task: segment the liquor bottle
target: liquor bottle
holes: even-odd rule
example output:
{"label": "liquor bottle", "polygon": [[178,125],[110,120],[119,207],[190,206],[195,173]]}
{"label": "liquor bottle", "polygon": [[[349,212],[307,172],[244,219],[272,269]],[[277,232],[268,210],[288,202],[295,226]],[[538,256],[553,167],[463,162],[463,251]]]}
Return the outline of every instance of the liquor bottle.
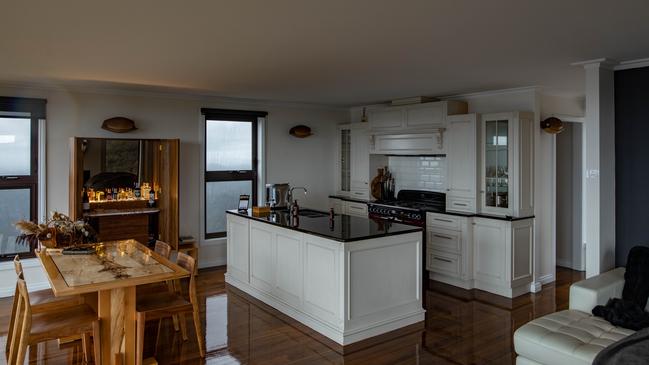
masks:
{"label": "liquor bottle", "polygon": [[149,207],[155,207],[155,192],[152,190],[150,190],[148,199],[148,203]]}
{"label": "liquor bottle", "polygon": [[136,199],[139,199],[141,196],[141,191],[139,182],[137,182],[135,183],[135,187],[134,194]]}
{"label": "liquor bottle", "polygon": [[112,190],[110,189],[106,189],[106,200],[108,201],[112,201]]}
{"label": "liquor bottle", "polygon": [[85,187],[82,191],[82,207],[83,213],[88,213],[90,210],[90,204],[88,196],[88,192],[87,194]]}

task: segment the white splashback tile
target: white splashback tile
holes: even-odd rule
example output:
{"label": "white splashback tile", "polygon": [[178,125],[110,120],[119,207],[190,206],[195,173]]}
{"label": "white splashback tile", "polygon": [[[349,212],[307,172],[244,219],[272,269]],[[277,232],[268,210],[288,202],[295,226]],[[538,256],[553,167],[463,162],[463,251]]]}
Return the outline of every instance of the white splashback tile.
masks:
{"label": "white splashback tile", "polygon": [[446,158],[442,156],[389,156],[387,165],[395,178],[396,191],[406,189],[427,190],[441,192],[446,192]]}

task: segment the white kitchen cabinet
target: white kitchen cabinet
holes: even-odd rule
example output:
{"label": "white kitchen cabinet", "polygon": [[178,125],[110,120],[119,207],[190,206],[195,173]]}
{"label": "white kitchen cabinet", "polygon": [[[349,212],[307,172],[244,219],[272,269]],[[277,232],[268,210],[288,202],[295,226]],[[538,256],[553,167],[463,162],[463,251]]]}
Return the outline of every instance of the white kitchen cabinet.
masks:
{"label": "white kitchen cabinet", "polygon": [[426,232],[427,254],[426,266],[431,279],[467,289],[473,288],[473,252],[471,222],[471,217],[465,217],[446,214],[426,213]]}
{"label": "white kitchen cabinet", "polygon": [[428,155],[445,154],[445,144],[443,131],[439,131],[435,133],[406,134],[390,135],[392,134],[382,135],[373,135],[370,147],[370,153],[375,154],[410,155],[417,154]]}
{"label": "white kitchen cabinet", "polygon": [[361,124],[351,124],[341,125],[338,127],[337,150],[337,159],[336,190],[339,195],[351,196],[360,199],[369,199],[369,184],[370,174],[369,159],[370,137],[365,123]]}
{"label": "white kitchen cabinet", "polygon": [[[241,217],[232,216],[228,215],[227,224],[227,231],[228,243],[227,252],[228,272],[238,280],[246,283],[250,283],[249,272],[249,220]],[[239,244],[230,246],[230,242],[239,242]]]}
{"label": "white kitchen cabinet", "polygon": [[349,215],[362,217],[367,218],[368,214],[368,207],[366,203],[347,201],[345,201],[345,214]]}
{"label": "white kitchen cabinet", "polygon": [[481,116],[481,151],[481,184],[480,189],[481,212],[495,215],[519,217],[532,216],[534,212],[534,200],[533,196],[534,188],[534,144],[533,113],[523,112],[485,114]]}
{"label": "white kitchen cabinet", "polygon": [[534,222],[533,218],[512,221],[477,217],[473,221],[474,269],[474,282],[475,288],[512,298],[529,292],[533,271],[533,248]]}
{"label": "white kitchen cabinet", "polygon": [[447,120],[445,139],[447,162],[447,181],[446,204],[447,210],[452,211],[475,213],[477,209],[478,173],[478,126],[476,114],[450,115]]}
{"label": "white kitchen cabinet", "polygon": [[368,214],[368,207],[366,203],[360,202],[350,201],[337,198],[329,198],[329,207],[334,209],[334,213],[338,214],[342,214],[363,217],[367,218]]}
{"label": "white kitchen cabinet", "polygon": [[[346,345],[421,322],[425,319],[425,312],[422,308],[421,283],[422,238],[420,231],[346,242],[329,239],[233,214],[227,214],[228,235],[227,240],[228,259],[225,282],[239,289],[341,345]],[[247,275],[241,275],[246,262],[250,262],[250,281]]]}
{"label": "white kitchen cabinet", "polygon": [[349,194],[351,191],[351,166],[352,162],[351,153],[351,125],[347,124],[338,126],[337,149],[337,154],[336,165],[337,169],[336,180],[336,190],[338,194]]}
{"label": "white kitchen cabinet", "polygon": [[370,110],[368,114],[368,118],[370,131],[379,133],[409,130],[422,130],[440,128],[444,128],[447,115],[462,114],[467,113],[467,103],[459,101],[440,101],[400,106],[386,107]]}
{"label": "white kitchen cabinet", "polygon": [[402,128],[405,124],[405,111],[401,108],[387,108],[385,109],[371,110],[368,114],[368,120],[370,125],[370,129],[374,131],[387,130],[397,130]]}
{"label": "white kitchen cabinet", "polygon": [[344,214],[345,205],[343,200],[342,200],[338,198],[329,198],[329,208],[334,210],[335,215],[336,214]]}
{"label": "white kitchen cabinet", "polygon": [[533,249],[534,219],[508,220],[480,217],[467,217],[447,214],[427,213],[426,222],[426,241],[427,247],[426,268],[429,272],[430,279],[467,289],[475,288],[511,298],[529,292],[533,269]]}
{"label": "white kitchen cabinet", "polygon": [[370,137],[366,123],[361,124],[359,123],[351,126],[351,176],[351,196],[362,199],[369,199],[369,194],[370,164],[369,160],[370,148]]}
{"label": "white kitchen cabinet", "polygon": [[[447,102],[437,102],[433,103],[426,103],[405,108],[405,128],[425,128],[433,126],[440,127],[444,127],[446,115],[446,110]],[[435,104],[433,105],[426,105],[428,104]]]}

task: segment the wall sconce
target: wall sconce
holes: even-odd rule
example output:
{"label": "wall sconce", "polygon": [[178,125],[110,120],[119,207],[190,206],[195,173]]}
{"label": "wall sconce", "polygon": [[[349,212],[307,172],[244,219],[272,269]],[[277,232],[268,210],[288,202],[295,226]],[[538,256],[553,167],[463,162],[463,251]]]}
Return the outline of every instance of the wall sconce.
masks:
{"label": "wall sconce", "polygon": [[313,134],[310,127],[303,125],[298,125],[293,127],[289,130],[289,134],[295,137],[300,138],[305,138],[310,136]]}
{"label": "wall sconce", "polygon": [[115,117],[104,120],[101,128],[112,132],[119,133],[125,133],[137,129],[134,121],[128,118],[122,117]]}
{"label": "wall sconce", "polygon": [[550,117],[540,122],[540,125],[541,129],[547,133],[552,134],[560,134],[558,133],[564,132],[563,131],[565,127],[564,123],[558,118],[554,117]]}

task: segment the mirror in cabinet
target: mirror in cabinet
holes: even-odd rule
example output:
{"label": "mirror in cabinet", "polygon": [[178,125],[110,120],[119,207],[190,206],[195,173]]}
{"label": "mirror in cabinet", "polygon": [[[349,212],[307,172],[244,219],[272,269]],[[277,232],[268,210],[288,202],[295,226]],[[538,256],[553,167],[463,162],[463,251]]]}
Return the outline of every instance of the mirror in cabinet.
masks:
{"label": "mirror in cabinet", "polygon": [[178,242],[178,199],[179,139],[122,139],[73,137],[71,142],[70,205],[70,214],[74,219],[83,218],[89,221],[97,231],[102,241],[133,238],[145,244],[153,242],[158,239],[167,242],[175,248]]}

